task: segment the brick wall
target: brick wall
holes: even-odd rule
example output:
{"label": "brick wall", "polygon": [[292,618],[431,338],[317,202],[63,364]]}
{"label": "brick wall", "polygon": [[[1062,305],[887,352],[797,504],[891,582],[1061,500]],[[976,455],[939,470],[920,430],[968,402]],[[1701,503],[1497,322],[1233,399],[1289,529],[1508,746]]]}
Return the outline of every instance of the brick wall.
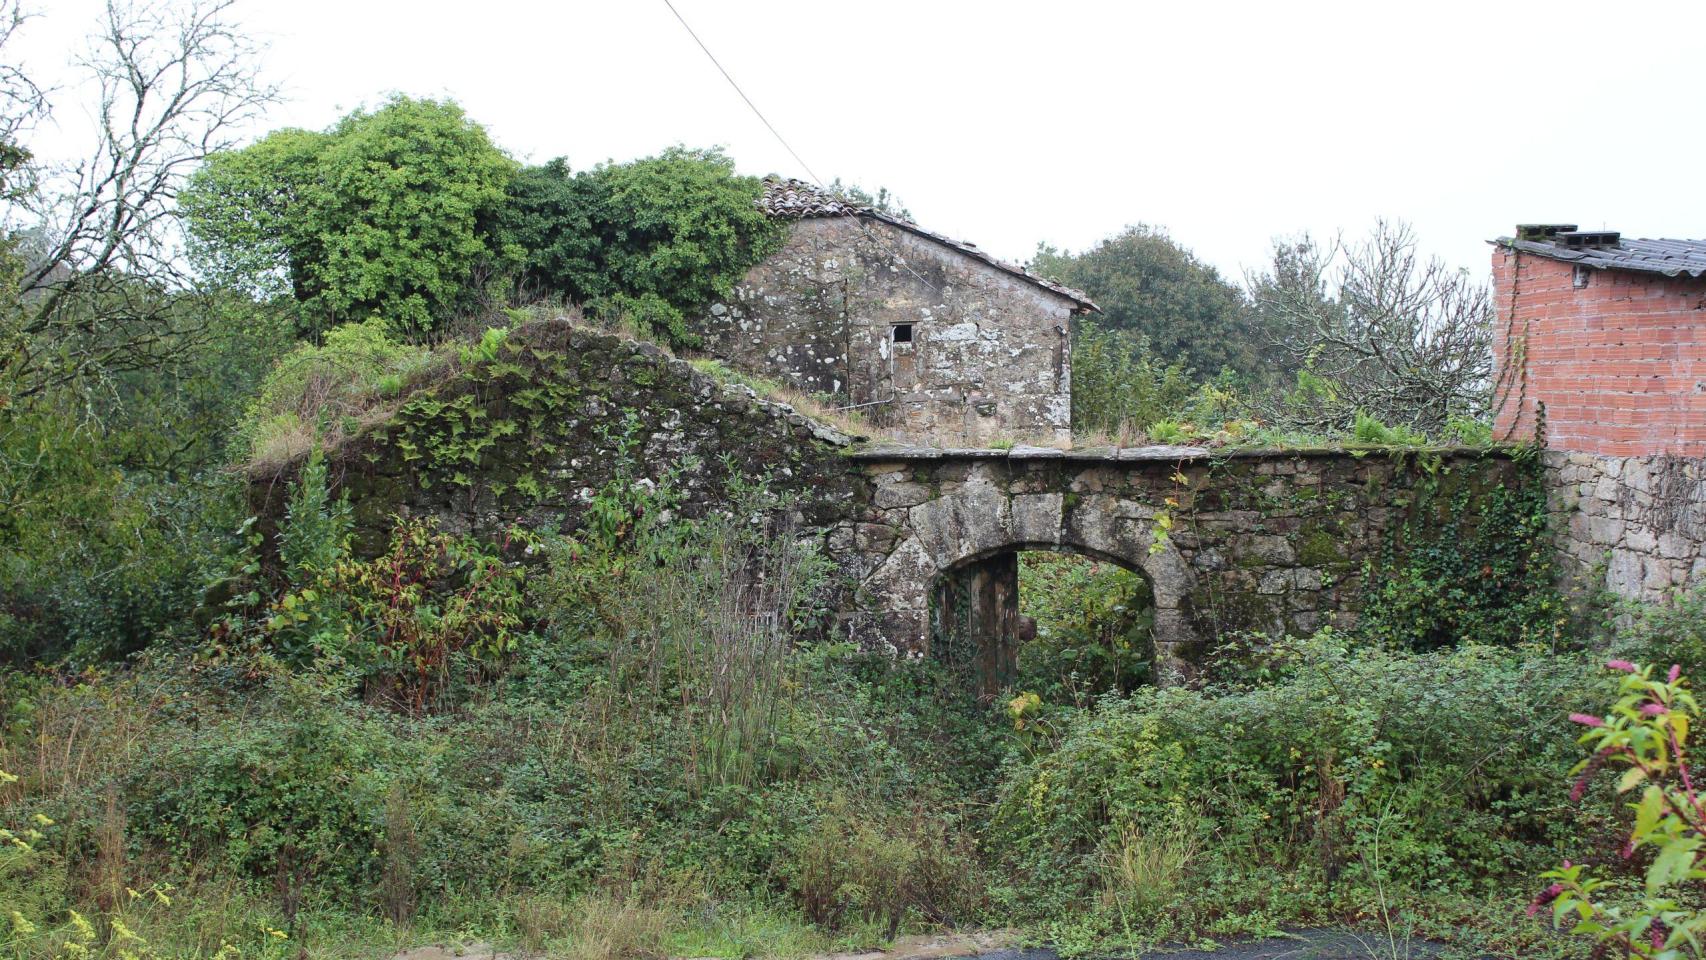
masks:
{"label": "brick wall", "polygon": [[1531,435],[1537,402],[1545,402],[1549,449],[1609,456],[1706,456],[1706,279],[1672,278],[1628,271],[1588,270],[1579,278],[1572,264],[1496,246],[1493,267],[1498,315],[1494,357],[1499,371],[1497,436],[1520,439]]}

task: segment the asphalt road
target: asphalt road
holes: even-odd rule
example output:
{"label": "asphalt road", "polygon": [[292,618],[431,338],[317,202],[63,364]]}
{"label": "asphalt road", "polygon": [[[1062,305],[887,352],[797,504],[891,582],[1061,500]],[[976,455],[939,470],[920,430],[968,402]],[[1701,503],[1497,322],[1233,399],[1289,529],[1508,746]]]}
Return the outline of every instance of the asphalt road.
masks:
{"label": "asphalt road", "polygon": [[[1443,945],[1425,941],[1399,942],[1393,945],[1370,934],[1354,934],[1342,931],[1301,931],[1287,936],[1225,945],[1212,950],[1167,948],[1154,950],[1126,960],[1430,960],[1444,949]],[[1047,949],[1007,949],[982,954],[973,960],[1057,960],[1056,953]]]}

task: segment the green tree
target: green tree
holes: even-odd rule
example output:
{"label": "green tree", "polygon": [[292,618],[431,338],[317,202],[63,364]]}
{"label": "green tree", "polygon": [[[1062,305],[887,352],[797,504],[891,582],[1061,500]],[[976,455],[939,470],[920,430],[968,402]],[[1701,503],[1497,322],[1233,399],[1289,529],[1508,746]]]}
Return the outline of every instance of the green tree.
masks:
{"label": "green tree", "polygon": [[192,253],[206,274],[264,295],[289,288],[301,305],[301,332],[313,333],[335,323],[381,316],[403,335],[419,338],[481,300],[487,283],[505,274],[519,254],[494,242],[490,231],[504,203],[516,166],[455,103],[397,96],[375,111],[356,111],[324,133],[283,129],[242,150],[214,156],[193,178],[181,199],[193,232]]}
{"label": "green tree", "polygon": [[525,251],[524,286],[538,292],[560,295],[585,304],[596,313],[624,316],[677,346],[698,342],[688,320],[694,310],[728,293],[749,267],[779,246],[783,230],[756,207],[763,186],[757,178],[736,175],[732,161],[724,152],[673,147],[656,156],[621,164],[607,163],[572,176],[563,160],[525,171],[510,183],[510,203],[501,220],[500,234],[505,247]]}
{"label": "green tree", "polygon": [[1168,363],[1158,358],[1143,337],[1124,331],[1110,330],[1092,318],[1081,321],[1075,332],[1072,354],[1072,424],[1079,433],[1142,431],[1161,420],[1173,417],[1189,401],[1196,388],[1189,372],[1179,360]]}
{"label": "green tree", "polygon": [[1178,362],[1208,374],[1228,366],[1242,373],[1253,373],[1262,368],[1262,339],[1257,332],[1255,318],[1240,290],[1157,227],[1140,224],[1128,227],[1087,250],[1075,254],[1041,244],[1029,268],[1085,291],[1102,309],[1105,328],[1144,336],[1164,363]]}
{"label": "green tree", "polygon": [[164,638],[187,638],[195,630],[190,618],[210,578],[224,565],[230,534],[246,510],[242,480],[224,468],[228,429],[241,417],[252,389],[291,341],[287,318],[236,297],[202,298],[181,296],[155,310],[185,332],[164,331],[161,352],[172,361],[150,369],[113,374],[97,394],[60,386],[28,406],[0,411],[0,547],[0,665],[68,658],[80,663],[124,655]]}

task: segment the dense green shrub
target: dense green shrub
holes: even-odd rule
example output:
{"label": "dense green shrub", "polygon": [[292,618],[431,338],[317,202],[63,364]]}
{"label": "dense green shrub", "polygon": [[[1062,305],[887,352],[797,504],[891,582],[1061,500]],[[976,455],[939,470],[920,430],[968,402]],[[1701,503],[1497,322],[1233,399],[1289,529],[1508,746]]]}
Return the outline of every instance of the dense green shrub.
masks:
{"label": "dense green shrub", "polygon": [[572,176],[562,160],[525,171],[511,182],[509,202],[501,218],[498,232],[506,246],[526,252],[521,284],[526,290],[563,296],[586,305],[594,315],[626,319],[644,331],[677,346],[697,345],[697,335],[688,321],[693,311],[728,293],[748,268],[779,247],[783,230],[755,205],[763,189],[760,180],[735,174],[733,161],[719,150],[696,150],[674,147],[656,156],[621,164],[607,163]]}
{"label": "dense green shrub", "polygon": [[1610,604],[1608,632],[1613,639],[1612,652],[1620,658],[1635,662],[1667,665],[1680,664],[1684,673],[1691,676],[1706,676],[1706,584],[1696,584],[1651,604],[1623,602]]}
{"label": "dense green shrub", "polygon": [[[1013,771],[997,805],[994,837],[1008,862],[1025,869],[1014,889],[1018,907],[1044,916],[1066,914],[1077,899],[1106,893],[1113,912],[1102,923],[1141,922],[1140,928],[1179,935],[1233,914],[1317,919],[1369,905],[1376,891],[1499,895],[1512,876],[1545,860],[1549,850],[1610,812],[1602,807],[1571,811],[1555,787],[1574,759],[1574,746],[1556,721],[1591,688],[1587,663],[1476,647],[1426,654],[1351,652],[1328,632],[1297,648],[1281,678],[1268,686],[1242,690],[1144,690],[1067,718],[1056,743]],[[1142,916],[1117,911],[1135,904],[1113,881],[1134,874],[1170,874],[1175,896],[1141,903]]]}
{"label": "dense green shrub", "polygon": [[209,276],[265,295],[291,291],[301,306],[300,331],[315,334],[339,323],[381,317],[397,334],[418,339],[485,298],[485,284],[506,274],[518,253],[493,241],[489,227],[503,205],[515,166],[454,103],[397,96],[374,111],[357,110],[323,133],[283,129],[247,148],[213,156],[193,178],[181,197],[193,237],[191,252]]}
{"label": "dense green shrub", "polygon": [[1075,325],[1072,350],[1072,424],[1075,432],[1088,434],[1100,432],[1140,435],[1157,422],[1174,416],[1197,389],[1189,371],[1180,360],[1165,361],[1152,351],[1143,337],[1083,318]]}
{"label": "dense green shrub", "polygon": [[1035,621],[1036,637],[1019,648],[1016,689],[1036,692],[1045,703],[1086,705],[1107,693],[1126,693],[1149,680],[1153,649],[1153,595],[1143,577],[1116,565],[1079,556],[1036,551],[1019,555],[1019,593],[1022,613]]}
{"label": "dense green shrub", "polygon": [[231,532],[242,519],[241,485],[223,471],[230,425],[240,417],[252,386],[288,345],[287,323],[276,312],[227,297],[183,295],[172,301],[172,328],[159,332],[160,365],[111,375],[97,388],[49,392],[28,406],[0,407],[0,609],[0,663],[56,663],[71,655],[81,664],[132,653],[151,642],[186,638],[201,590],[225,563]]}
{"label": "dense green shrub", "polygon": [[359,708],[327,698],[320,692],[284,678],[256,699],[250,709],[209,725],[177,729],[174,736],[158,739],[136,766],[127,783],[129,818],[140,836],[157,843],[187,863],[209,857],[244,875],[275,884],[288,915],[310,894],[372,897],[382,876],[386,836],[385,798],[401,785],[426,782],[437,776],[434,753],[397,735],[382,718],[365,716]]}
{"label": "dense green shrub", "polygon": [[[148,469],[127,469],[117,454],[132,441],[68,413],[47,410],[17,415],[0,414],[0,498],[8,505],[0,514],[0,664],[52,663],[70,657],[84,664],[135,652],[151,642],[184,635],[187,618],[208,578],[222,563],[227,531],[239,518],[238,490],[232,480],[202,465],[174,481]],[[172,432],[155,433],[156,444],[172,442]]]}

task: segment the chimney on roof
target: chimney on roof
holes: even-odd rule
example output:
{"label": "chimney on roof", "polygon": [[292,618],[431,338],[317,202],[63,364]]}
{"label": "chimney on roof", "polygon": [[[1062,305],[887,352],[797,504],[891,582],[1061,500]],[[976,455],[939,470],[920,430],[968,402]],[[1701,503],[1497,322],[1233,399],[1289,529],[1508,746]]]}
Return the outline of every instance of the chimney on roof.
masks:
{"label": "chimney on roof", "polygon": [[1540,243],[1547,243],[1566,249],[1599,249],[1616,248],[1620,241],[1620,233],[1616,231],[1581,231],[1576,224],[1518,224],[1516,230],[1518,240]]}
{"label": "chimney on roof", "polygon": [[1518,224],[1516,228],[1517,240],[1537,242],[1552,242],[1558,234],[1576,231],[1579,226],[1575,224]]}
{"label": "chimney on roof", "polygon": [[1559,233],[1553,241],[1556,245],[1570,249],[1605,249],[1618,247],[1620,240],[1620,233],[1616,231],[1570,231]]}

